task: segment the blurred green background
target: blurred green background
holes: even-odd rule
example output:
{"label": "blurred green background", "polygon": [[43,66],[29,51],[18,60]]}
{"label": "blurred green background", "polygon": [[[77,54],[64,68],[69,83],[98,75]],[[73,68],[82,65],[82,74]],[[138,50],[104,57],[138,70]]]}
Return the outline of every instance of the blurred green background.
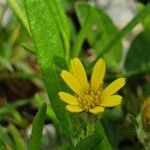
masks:
{"label": "blurred green background", "polygon": [[[69,24],[69,29],[65,29],[70,33],[71,57],[79,56],[86,67],[89,77],[94,63],[99,57],[103,56],[107,62],[107,75],[105,79],[106,82],[110,82],[117,77],[122,76],[127,77],[127,82],[126,87],[122,90],[120,92],[124,98],[122,106],[107,110],[103,115],[101,119],[110,142],[113,146],[113,149],[128,150],[142,150],[143,146],[137,137],[137,133],[139,126],[138,122],[136,119],[141,112],[141,108],[144,102],[150,95],[150,15],[147,14],[150,12],[150,6],[142,15],[141,11],[145,9],[149,1],[143,0],[134,1],[104,0],[62,0],[61,2],[67,16]],[[25,12],[24,0],[1,0],[0,3],[0,150],[21,150],[28,149],[29,138],[31,131],[31,127],[35,114],[45,101],[47,104],[47,115],[45,120],[43,136],[41,149],[69,149],[69,143],[61,128],[51,107],[46,91],[40,69],[35,54],[36,49],[33,42]],[[89,15],[91,5],[88,5],[88,3],[96,4],[97,8]],[[63,45],[66,49],[67,49],[67,45]],[[150,124],[148,122],[148,128],[150,128]]]}

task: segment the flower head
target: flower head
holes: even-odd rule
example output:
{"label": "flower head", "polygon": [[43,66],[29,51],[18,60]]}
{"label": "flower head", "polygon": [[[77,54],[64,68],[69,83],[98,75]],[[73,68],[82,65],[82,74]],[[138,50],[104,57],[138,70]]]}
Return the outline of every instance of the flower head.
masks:
{"label": "flower head", "polygon": [[71,73],[65,70],[62,70],[61,75],[61,76],[65,82],[75,93],[74,95],[64,92],[60,92],[58,93],[61,100],[62,100],[67,103],[66,109],[71,112],[77,113],[85,111],[85,112],[89,112],[95,114],[97,114],[104,111],[105,107],[112,107],[120,104],[122,99],[123,98],[119,95],[114,95],[118,90],[124,86],[125,82],[125,78],[120,78],[114,81],[108,86],[104,89],[102,88],[103,80],[105,73],[105,67],[106,65],[104,60],[103,59],[99,59],[95,65],[93,71],[90,82],[88,82],[85,70],[81,62],[78,58],[75,58],[71,60]]}

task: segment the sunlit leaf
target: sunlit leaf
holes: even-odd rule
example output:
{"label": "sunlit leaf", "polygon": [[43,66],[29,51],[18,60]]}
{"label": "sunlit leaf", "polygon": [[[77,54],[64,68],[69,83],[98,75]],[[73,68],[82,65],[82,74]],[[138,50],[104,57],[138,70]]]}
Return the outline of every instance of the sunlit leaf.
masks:
{"label": "sunlit leaf", "polygon": [[60,38],[59,29],[56,22],[57,22],[56,18],[54,16],[50,6],[50,1],[46,0],[27,0],[25,1],[26,7],[26,11],[33,38],[36,48],[36,53],[37,57],[43,76],[52,107],[55,113],[57,118],[62,126],[64,131],[65,131],[66,135],[70,136],[73,134],[70,120],[66,113],[63,103],[60,100],[58,96],[58,92],[62,90],[63,86],[62,79],[60,79],[60,69],[64,69],[65,67],[64,52],[62,47],[62,43]]}

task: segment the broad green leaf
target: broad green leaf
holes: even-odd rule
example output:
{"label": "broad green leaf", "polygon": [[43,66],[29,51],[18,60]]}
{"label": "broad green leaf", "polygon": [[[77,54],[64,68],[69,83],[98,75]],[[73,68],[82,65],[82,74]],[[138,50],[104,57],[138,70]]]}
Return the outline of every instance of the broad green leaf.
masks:
{"label": "broad green leaf", "polygon": [[[88,40],[95,52],[97,54],[101,53],[110,40],[118,31],[116,27],[113,23],[111,19],[105,14],[103,10],[99,8],[99,10],[96,6],[92,6],[87,4],[81,3],[77,3],[76,8],[75,6],[76,10],[77,16],[80,22],[81,26],[83,26],[83,25],[88,17],[89,17],[89,14],[91,7],[94,7],[92,23],[92,25],[90,29],[87,34],[87,38]],[[107,61],[110,66],[115,67],[117,68],[122,56],[122,46],[120,42],[117,42],[112,48],[104,57]]]}
{"label": "broad green leaf", "polygon": [[71,136],[73,132],[72,133],[72,128],[70,120],[67,114],[62,101],[60,100],[58,96],[58,92],[62,90],[63,86],[62,79],[60,79],[60,70],[65,68],[65,66],[64,55],[61,41],[58,27],[56,23],[56,19],[54,18],[53,13],[50,6],[50,1],[46,0],[25,0],[26,10],[27,15],[31,31],[36,48],[36,53],[37,57],[43,76],[52,107],[56,115],[56,116],[60,123],[66,135]]}
{"label": "broad green leaf", "polygon": [[21,136],[19,132],[16,128],[15,126],[11,125],[9,125],[8,129],[12,137],[15,142],[15,149],[18,150],[26,150],[27,148],[23,138]]}
{"label": "broad green leaf", "polygon": [[46,113],[47,105],[44,103],[36,115],[34,119],[32,127],[32,131],[30,140],[29,145],[29,150],[38,150],[42,149],[39,147],[41,146],[42,134],[44,123],[46,115]]}
{"label": "broad green leaf", "polygon": [[[108,112],[106,110],[104,113],[104,115],[101,121],[102,122],[104,127],[105,127],[107,136],[108,137],[110,142],[112,146],[112,149],[116,149],[119,143],[122,138],[122,133],[121,135],[120,130],[118,130],[118,123],[119,122],[115,121],[119,119],[115,118],[116,117],[112,115],[111,117],[106,116],[108,114],[105,114],[106,113]],[[98,146],[100,146],[104,145],[106,143],[104,140],[101,145]],[[115,139],[114,137],[115,134]],[[119,118],[121,118],[120,116]]]}
{"label": "broad green leaf", "polygon": [[[109,41],[102,52],[99,54],[98,55],[97,59],[98,59],[110,52],[111,50],[117,42],[122,40],[124,36],[125,37],[129,32],[131,32],[134,27],[139,23],[143,21],[145,18],[146,17],[150,14],[150,4],[146,5],[148,6],[144,6],[146,7],[136,15],[125,27],[114,35],[113,36]],[[128,72],[130,73],[126,75],[129,76],[131,76],[138,73],[139,72],[140,72],[142,71],[137,70],[135,71],[137,72]],[[93,63],[88,66],[88,70],[90,71],[93,65]],[[145,72],[145,70],[143,71],[142,72]]]}
{"label": "broad green leaf", "polygon": [[150,68],[150,49],[149,51],[150,44],[150,40],[146,38],[148,37],[143,33],[142,33],[140,34],[135,38],[130,47],[126,57],[125,64],[125,68],[127,71],[138,70],[136,69],[141,70],[145,69]]}
{"label": "broad green leaf", "polygon": [[22,9],[19,5],[17,1],[18,0],[7,0],[9,5],[20,21],[23,25],[27,32],[30,34],[29,26],[27,20],[27,19],[23,11],[22,10]]}
{"label": "broad green leaf", "polygon": [[111,39],[107,44],[104,49],[98,56],[99,59],[101,57],[110,52],[111,50],[117,42],[121,41],[122,38],[130,32],[131,32],[131,31],[138,23],[143,21],[145,18],[146,17],[150,14],[150,4],[148,4],[145,8],[136,15],[125,27],[111,38]]}
{"label": "broad green leaf", "polygon": [[96,131],[96,132],[99,136],[99,139],[101,136],[102,140],[102,141],[97,148],[97,150],[101,150],[99,149],[103,150],[107,150],[105,149],[110,150],[112,150],[112,148],[109,141],[107,137],[104,129],[102,125],[98,120],[95,125]]}

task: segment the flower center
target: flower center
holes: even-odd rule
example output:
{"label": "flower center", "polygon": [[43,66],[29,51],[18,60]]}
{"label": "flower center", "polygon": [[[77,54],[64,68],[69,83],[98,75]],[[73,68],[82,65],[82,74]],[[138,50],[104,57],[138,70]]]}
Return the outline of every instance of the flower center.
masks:
{"label": "flower center", "polygon": [[80,102],[81,107],[87,111],[90,109],[92,109],[97,106],[99,106],[100,102],[101,91],[100,90],[96,90],[96,91],[91,89],[85,93],[82,97],[80,95],[78,98],[79,104]]}

